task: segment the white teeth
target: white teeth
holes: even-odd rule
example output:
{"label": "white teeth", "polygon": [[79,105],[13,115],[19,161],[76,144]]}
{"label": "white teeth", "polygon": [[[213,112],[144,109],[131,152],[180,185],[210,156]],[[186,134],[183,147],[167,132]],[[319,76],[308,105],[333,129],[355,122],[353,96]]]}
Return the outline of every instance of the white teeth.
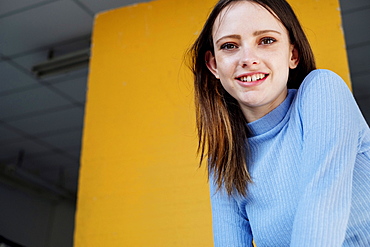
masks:
{"label": "white teeth", "polygon": [[241,77],[239,79],[244,82],[250,82],[254,81],[253,82],[264,78],[267,75],[265,74],[255,74],[251,76]]}

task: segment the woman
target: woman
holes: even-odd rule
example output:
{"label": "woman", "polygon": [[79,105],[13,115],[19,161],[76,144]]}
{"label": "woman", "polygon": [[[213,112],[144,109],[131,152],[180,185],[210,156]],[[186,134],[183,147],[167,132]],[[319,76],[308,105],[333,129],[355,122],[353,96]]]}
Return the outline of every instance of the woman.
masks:
{"label": "woman", "polygon": [[216,4],[192,49],[199,146],[201,157],[207,156],[210,179],[214,237],[215,245],[224,247],[251,246],[253,239],[257,246],[370,246],[370,131],[346,85],[340,77],[328,70],[316,70],[313,54],[306,37],[292,9],[285,0],[221,0]]}

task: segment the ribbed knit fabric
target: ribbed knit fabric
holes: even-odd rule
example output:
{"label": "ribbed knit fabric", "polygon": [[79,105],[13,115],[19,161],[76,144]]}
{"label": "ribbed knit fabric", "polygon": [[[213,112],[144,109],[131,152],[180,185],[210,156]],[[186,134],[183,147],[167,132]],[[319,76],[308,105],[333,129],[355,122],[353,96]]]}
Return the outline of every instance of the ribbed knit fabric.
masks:
{"label": "ribbed knit fabric", "polygon": [[217,192],[213,179],[210,180],[214,239],[215,247],[225,247],[252,246],[252,238],[258,247],[270,247],[288,246],[303,247],[370,246],[370,130],[362,116],[350,91],[341,78],[329,70],[315,70],[308,75],[298,90],[290,89],[284,102],[261,119],[248,124],[252,134],[248,139],[250,155],[247,159],[249,171],[254,182],[248,186],[247,197],[242,197],[236,194],[230,197],[222,190]]}

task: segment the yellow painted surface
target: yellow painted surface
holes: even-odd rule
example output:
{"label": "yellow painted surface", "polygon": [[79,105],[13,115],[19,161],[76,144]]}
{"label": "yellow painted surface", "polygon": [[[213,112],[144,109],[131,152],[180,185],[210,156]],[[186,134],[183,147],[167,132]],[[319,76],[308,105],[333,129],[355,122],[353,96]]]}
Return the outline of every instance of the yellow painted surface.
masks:
{"label": "yellow painted surface", "polygon": [[314,52],[318,68],[325,69],[329,69],[337,73],[345,80],[349,87],[351,87],[350,76],[345,45],[344,34],[342,28],[339,0],[287,0],[291,5],[298,17],[307,35]]}
{"label": "yellow painted surface", "polygon": [[[212,246],[211,215],[205,168],[197,169],[195,120],[194,116],[191,75],[184,63],[184,53],[196,37],[210,9],[216,1],[213,0],[159,0],[114,10],[98,15],[95,21],[87,100],[76,219],[75,247],[115,246],[142,247],[205,247]],[[331,69],[338,73],[349,82],[347,61],[341,29],[337,0],[290,0],[292,5],[299,15],[315,50],[319,67]]]}

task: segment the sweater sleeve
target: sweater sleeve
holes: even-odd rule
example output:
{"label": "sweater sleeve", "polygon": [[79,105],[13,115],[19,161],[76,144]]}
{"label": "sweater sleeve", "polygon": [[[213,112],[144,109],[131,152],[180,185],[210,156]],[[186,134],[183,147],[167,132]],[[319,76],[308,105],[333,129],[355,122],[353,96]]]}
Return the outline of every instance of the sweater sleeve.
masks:
{"label": "sweater sleeve", "polygon": [[252,235],[250,225],[248,220],[246,216],[241,212],[239,207],[236,201],[232,196],[228,196],[226,192],[222,190],[216,191],[217,186],[215,184],[210,177],[210,190],[211,194],[212,214],[212,220],[214,240],[214,247],[224,247],[228,246],[237,247],[252,247]]}
{"label": "sweater sleeve", "polygon": [[303,246],[327,247],[342,246],[344,241],[350,212],[352,188],[352,179],[359,139],[359,124],[361,120],[361,114],[351,93],[341,78],[332,72],[325,70],[317,70],[310,73],[301,86],[298,96],[303,134],[302,159],[298,165],[301,177],[299,186],[300,198],[293,226],[291,241],[291,246],[305,247]]}

